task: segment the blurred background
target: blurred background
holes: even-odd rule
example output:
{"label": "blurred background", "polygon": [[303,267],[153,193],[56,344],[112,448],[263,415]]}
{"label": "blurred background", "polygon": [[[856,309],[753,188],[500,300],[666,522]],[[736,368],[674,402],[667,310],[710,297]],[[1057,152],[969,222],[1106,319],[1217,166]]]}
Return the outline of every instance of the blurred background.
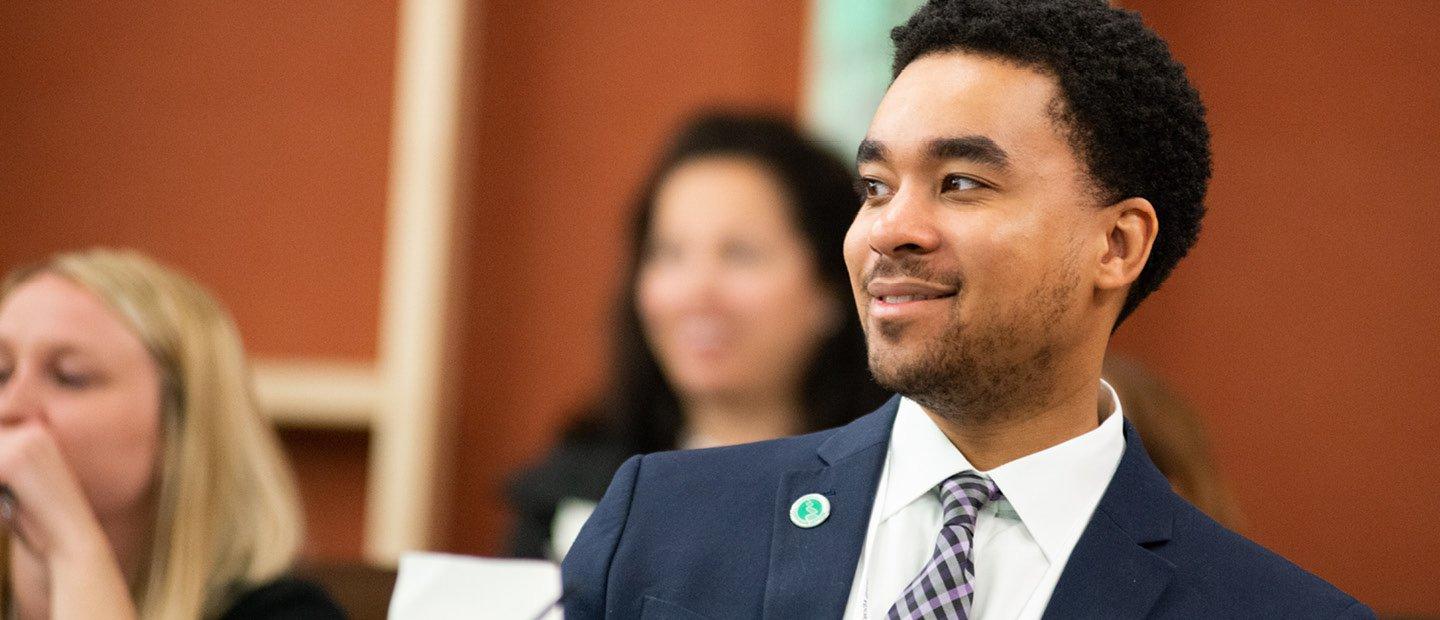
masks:
{"label": "blurred background", "polygon": [[[258,370],[260,387],[298,472],[309,518],[308,557],[321,561],[391,563],[402,548],[498,555],[511,523],[502,489],[514,471],[541,456],[602,382],[630,211],[642,180],[673,128],[702,106],[776,110],[800,120],[849,157],[888,78],[886,32],[917,4],[912,0],[434,1],[354,2],[122,3],[76,0],[0,5],[0,273],[61,249],[98,245],[134,247],[184,269],[209,286],[235,313]],[[1440,499],[1440,193],[1440,4],[1429,0],[1212,2],[1125,1],[1168,41],[1208,103],[1216,168],[1202,241],[1165,286],[1115,335],[1113,348],[1149,365],[1195,404],[1244,517],[1242,532],[1388,614],[1439,614]]]}

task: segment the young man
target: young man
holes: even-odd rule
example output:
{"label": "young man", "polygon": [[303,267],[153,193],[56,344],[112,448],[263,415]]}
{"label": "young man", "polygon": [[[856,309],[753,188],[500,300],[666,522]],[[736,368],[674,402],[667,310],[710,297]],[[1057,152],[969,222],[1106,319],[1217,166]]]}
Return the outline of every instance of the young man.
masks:
{"label": "young man", "polygon": [[845,254],[876,380],[900,394],[880,410],[845,427],[802,437],[724,449],[633,457],[620,471],[564,564],[567,617],[1039,618],[1104,617],[1372,617],[1369,609],[1324,582],[1216,524],[1175,495],[1149,460],[1099,371],[1110,333],[1166,276],[1196,239],[1210,167],[1204,107],[1163,42],[1134,15],[1097,0],[934,0],[895,32],[895,76],[857,156],[864,198],[846,242]]}

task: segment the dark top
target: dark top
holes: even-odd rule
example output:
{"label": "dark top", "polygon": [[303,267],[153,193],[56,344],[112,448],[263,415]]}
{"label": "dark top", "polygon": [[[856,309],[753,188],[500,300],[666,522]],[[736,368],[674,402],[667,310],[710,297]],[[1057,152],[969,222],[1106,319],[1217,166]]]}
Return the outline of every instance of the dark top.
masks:
{"label": "dark top", "polygon": [[[652,454],[627,460],[562,564],[566,619],[663,617],[670,618],[839,618],[845,612],[899,401],[897,397],[878,411],[840,429],[742,446]],[[1047,620],[1077,618],[1375,618],[1369,608],[1313,575],[1223,527],[1180,498],[1148,458],[1132,425],[1126,422],[1124,456],[1061,575],[1043,617]],[[824,493],[832,508],[827,520],[815,527],[796,527],[788,516],[793,500],[811,493]]]}
{"label": "dark top", "polygon": [[312,583],[286,576],[252,589],[239,596],[227,612],[221,616],[221,620],[344,620],[347,616],[331,597],[320,587]]}
{"label": "dark top", "polygon": [[558,504],[567,497],[598,502],[604,494],[614,473],[631,453],[619,440],[606,433],[572,431],[539,463],[517,474],[510,482],[508,494],[516,519],[509,543],[509,554],[515,557],[547,559],[553,522]]}

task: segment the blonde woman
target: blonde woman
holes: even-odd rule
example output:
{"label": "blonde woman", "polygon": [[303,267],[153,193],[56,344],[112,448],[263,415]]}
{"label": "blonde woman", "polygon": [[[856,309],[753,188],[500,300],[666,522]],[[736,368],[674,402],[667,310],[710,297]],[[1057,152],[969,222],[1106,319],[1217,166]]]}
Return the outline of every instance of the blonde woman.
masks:
{"label": "blonde woman", "polygon": [[0,285],[0,483],[8,494],[0,511],[12,529],[6,617],[71,619],[318,618],[341,617],[341,612],[319,588],[286,577],[300,542],[300,518],[294,485],[274,435],[257,412],[238,332],[226,311],[194,282],[135,253],[94,250],[62,255],[10,274]]}

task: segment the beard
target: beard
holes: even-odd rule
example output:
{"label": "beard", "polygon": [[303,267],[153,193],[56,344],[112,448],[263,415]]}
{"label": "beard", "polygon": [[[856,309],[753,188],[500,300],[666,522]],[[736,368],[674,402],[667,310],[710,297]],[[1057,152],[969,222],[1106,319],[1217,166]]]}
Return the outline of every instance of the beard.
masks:
{"label": "beard", "polygon": [[911,343],[899,342],[908,326],[891,324],[878,326],[867,333],[868,357],[871,373],[880,385],[914,400],[933,413],[962,425],[973,426],[1020,418],[1050,403],[1059,379],[1056,369],[1062,346],[1064,317],[1071,309],[1078,276],[1068,263],[1053,276],[1032,289],[1014,310],[989,309],[967,323],[959,314],[959,297],[967,292],[960,287],[948,321],[939,337]]}

